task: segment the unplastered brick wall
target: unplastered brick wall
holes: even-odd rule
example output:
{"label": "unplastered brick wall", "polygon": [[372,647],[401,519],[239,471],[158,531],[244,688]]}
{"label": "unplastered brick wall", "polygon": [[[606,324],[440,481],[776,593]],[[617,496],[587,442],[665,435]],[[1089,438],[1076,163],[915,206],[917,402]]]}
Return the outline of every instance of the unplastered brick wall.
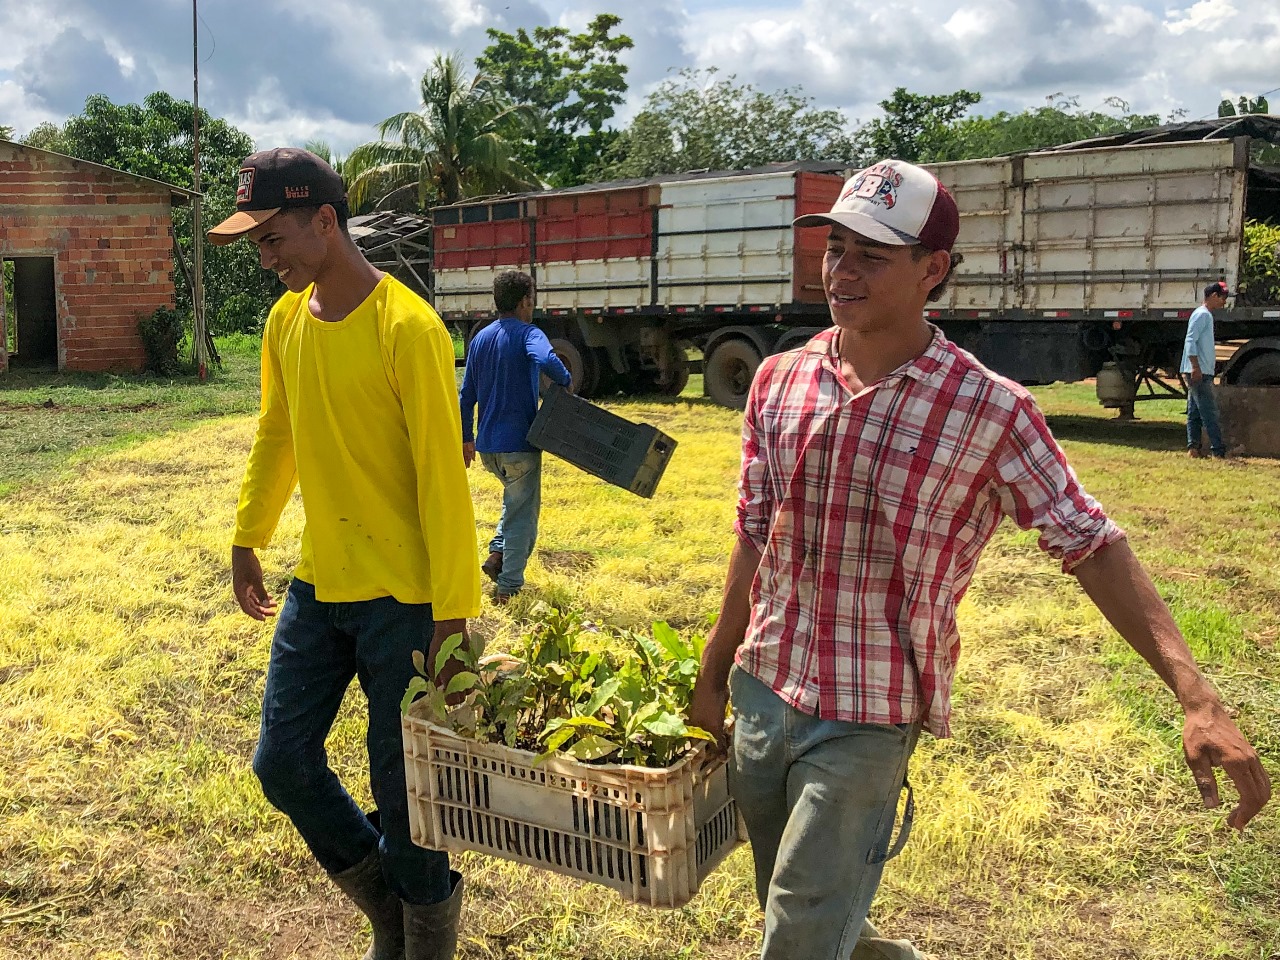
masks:
{"label": "unplastered brick wall", "polygon": [[138,331],[138,319],[161,307],[174,305],[170,191],[162,185],[36,149],[0,141],[0,259],[24,256],[53,257],[58,333],[58,367],[70,370],[138,369],[144,364],[144,349]]}

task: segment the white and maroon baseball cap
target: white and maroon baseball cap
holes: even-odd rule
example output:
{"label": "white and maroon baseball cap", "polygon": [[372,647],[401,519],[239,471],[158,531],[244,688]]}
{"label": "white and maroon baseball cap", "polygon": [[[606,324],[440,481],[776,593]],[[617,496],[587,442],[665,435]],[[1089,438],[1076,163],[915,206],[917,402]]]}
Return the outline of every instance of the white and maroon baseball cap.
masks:
{"label": "white and maroon baseball cap", "polygon": [[886,159],[860,171],[847,181],[829,213],[804,215],[793,220],[796,227],[806,227],[839,224],[873,240],[892,245],[919,245],[931,250],[951,250],[959,230],[959,215],[955,200],[937,178],[922,168],[901,160]]}

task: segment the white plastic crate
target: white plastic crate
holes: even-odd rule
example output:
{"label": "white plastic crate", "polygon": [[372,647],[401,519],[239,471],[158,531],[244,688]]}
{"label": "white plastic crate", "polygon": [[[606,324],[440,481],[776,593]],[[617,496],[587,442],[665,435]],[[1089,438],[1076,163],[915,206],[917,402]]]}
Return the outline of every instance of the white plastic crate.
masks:
{"label": "white plastic crate", "polygon": [[658,769],[627,765],[584,764],[567,757],[553,757],[534,767],[534,753],[466,739],[421,718],[413,706],[402,720],[412,841],[423,847],[452,853],[477,851],[610,887],[632,902],[671,909],[688,903],[709,873],[746,837],[728,793],[726,760],[700,747],[674,766]]}

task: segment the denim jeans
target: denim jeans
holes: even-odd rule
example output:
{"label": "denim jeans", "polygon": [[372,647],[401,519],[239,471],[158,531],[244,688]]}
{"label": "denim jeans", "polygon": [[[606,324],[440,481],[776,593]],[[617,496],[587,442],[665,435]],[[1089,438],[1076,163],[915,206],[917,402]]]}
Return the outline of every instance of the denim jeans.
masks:
{"label": "denim jeans", "polygon": [[[817,718],[791,707],[761,681],[735,666],[730,681],[734,720],[729,787],[745,820],[755,860],[757,894],[766,918],[761,960],[870,960],[874,958],[917,960],[921,956],[908,942],[883,939],[866,918],[886,861],[897,855],[909,832],[912,804],[905,776],[918,737],[919,725],[860,724]],[[900,794],[908,789],[907,811],[897,841],[891,844]]]}
{"label": "denim jeans", "polygon": [[497,580],[498,589],[504,593],[515,593],[524,587],[524,571],[536,541],[541,498],[541,451],[507,453],[482,453],[481,458],[486,469],[500,480],[503,486],[503,508],[490,548],[490,552],[501,552],[503,556],[501,572]]}
{"label": "denim jeans", "polygon": [[[280,614],[273,640],[263,702],[260,738],[252,766],[269,801],[289,817],[322,867],[333,874],[361,862],[378,845],[388,886],[406,902],[424,904],[444,901],[452,894],[447,855],[418,847],[411,842],[400,721],[400,702],[414,671],[412,651],[428,651],[434,631],[431,604],[404,604],[390,597],[347,603],[319,602],[312,584],[294,578]],[[357,677],[368,701],[367,745],[372,793],[380,814],[381,835],[328,766],[325,741],[352,677]]]}
{"label": "denim jeans", "polygon": [[1187,423],[1188,449],[1200,450],[1201,445],[1201,429],[1208,434],[1212,455],[1220,457],[1226,455],[1226,447],[1221,433],[1212,377],[1203,377],[1198,383],[1192,384],[1188,378],[1186,382],[1187,394]]}

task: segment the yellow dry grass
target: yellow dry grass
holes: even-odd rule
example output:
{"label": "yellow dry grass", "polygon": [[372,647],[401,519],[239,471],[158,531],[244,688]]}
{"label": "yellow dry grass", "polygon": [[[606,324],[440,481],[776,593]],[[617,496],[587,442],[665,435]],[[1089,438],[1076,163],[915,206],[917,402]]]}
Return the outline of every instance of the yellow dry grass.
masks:
{"label": "yellow dry grass", "polygon": [[[262,799],[249,769],[270,632],[237,613],[226,586],[226,543],[252,421],[232,416],[91,457],[0,502],[0,958],[355,958],[362,927],[320,876],[290,828]],[[1244,839],[1226,833],[1220,813],[1201,812],[1180,760],[1173,702],[1024,533],[1000,531],[960,612],[965,639],[954,741],[922,743],[912,774],[919,807],[913,841],[890,867],[875,912],[883,927],[947,958],[1267,958],[1280,954],[1280,832],[1271,813]],[[1149,449],[1124,445],[1125,434],[1088,412],[1078,392],[1045,392],[1083,479],[1130,529],[1185,628],[1277,777],[1279,666],[1276,651],[1280,464],[1188,464],[1176,452],[1176,425],[1146,424]],[[478,627],[497,647],[511,641],[538,598],[576,605],[597,621],[632,627],[660,617],[682,627],[698,627],[718,607],[734,505],[738,418],[697,399],[616,406],[680,439],[680,447],[654,500],[642,500],[549,461],[539,553],[529,569],[532,590],[504,610],[487,605]],[[690,907],[666,913],[626,906],[613,894],[500,861],[463,857],[471,888],[462,953],[465,958],[748,958],[759,944],[748,851],[741,850],[710,880]],[[363,794],[361,701],[350,696],[330,742],[332,761],[348,783]],[[282,592],[295,556],[302,515],[295,501],[264,558],[271,587]],[[499,509],[498,485],[477,466],[472,475],[482,546]]]}

